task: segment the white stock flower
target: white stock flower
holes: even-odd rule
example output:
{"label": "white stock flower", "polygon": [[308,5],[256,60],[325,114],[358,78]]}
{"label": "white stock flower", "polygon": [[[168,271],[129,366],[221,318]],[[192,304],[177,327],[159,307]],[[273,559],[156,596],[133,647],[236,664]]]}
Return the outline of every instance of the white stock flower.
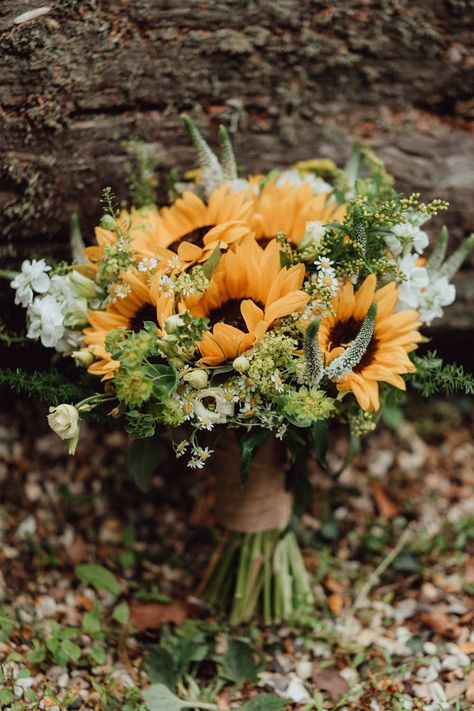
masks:
{"label": "white stock flower", "polygon": [[28,338],[36,340],[40,339],[43,346],[48,347],[55,347],[64,335],[64,316],[61,306],[53,295],[49,295],[39,298],[37,297],[29,307],[28,312],[29,327],[27,334]]}
{"label": "white stock flower", "polygon": [[321,178],[311,173],[303,174],[296,170],[284,170],[279,176],[276,182],[278,186],[289,184],[293,185],[297,187],[307,184],[311,185],[313,193],[329,192],[333,191],[331,185]]}
{"label": "white stock flower", "polygon": [[63,440],[69,441],[69,453],[73,455],[80,435],[79,415],[78,411],[73,405],[65,404],[61,404],[58,406],[49,408],[48,423],[51,429]]}
{"label": "white stock flower", "polygon": [[429,285],[429,276],[426,268],[417,265],[418,257],[416,254],[408,254],[400,261],[399,266],[406,278],[399,284],[399,306],[406,308],[417,308],[419,303],[420,295],[420,290]]}
{"label": "white stock flower", "polygon": [[418,309],[421,321],[429,326],[434,319],[439,318],[443,315],[443,307],[447,306],[453,303],[455,299],[456,293],[454,285],[448,282],[447,277],[438,277],[425,288],[421,290],[419,298]]}
{"label": "white stock flower", "polygon": [[50,284],[50,279],[47,272],[52,268],[46,264],[45,259],[37,260],[25,260],[22,264],[20,273],[11,281],[11,287],[16,290],[15,300],[15,304],[19,304],[25,308],[32,304],[34,293],[42,294],[47,292]]}
{"label": "white stock flower", "polygon": [[429,240],[427,233],[420,229],[420,228],[409,223],[400,223],[393,226],[391,229],[392,234],[385,235],[385,241],[394,256],[402,255],[402,253],[412,249],[419,254],[428,246]]}
{"label": "white stock flower", "polygon": [[[233,400],[227,400],[225,391],[221,388],[214,387],[198,391],[194,399],[194,413],[197,418],[203,420],[208,420],[214,424],[222,424],[226,423],[229,416],[233,416],[235,408]],[[215,409],[210,411],[203,401],[207,398],[214,400]]]}

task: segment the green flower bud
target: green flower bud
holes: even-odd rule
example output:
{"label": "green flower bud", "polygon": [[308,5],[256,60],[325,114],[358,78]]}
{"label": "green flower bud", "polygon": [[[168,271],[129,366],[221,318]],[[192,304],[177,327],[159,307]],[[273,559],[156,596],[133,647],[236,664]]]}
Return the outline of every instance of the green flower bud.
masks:
{"label": "green flower bud", "polygon": [[81,350],[73,351],[71,355],[75,360],[77,364],[85,367],[89,367],[93,363],[94,359],[93,355],[90,351],[86,349]]}
{"label": "green flower bud", "polygon": [[77,271],[73,270],[70,275],[70,279],[73,285],[80,296],[87,298],[91,298],[97,296],[97,288],[95,282],[91,279],[83,275]]}
{"label": "green flower bud", "polygon": [[194,389],[199,390],[206,387],[208,383],[208,375],[204,370],[198,369],[186,372],[183,376],[183,380],[190,384]]}
{"label": "green flower bud", "polygon": [[118,228],[117,223],[115,219],[112,215],[108,214],[106,214],[101,218],[100,223],[100,227],[106,230],[114,231]]}
{"label": "green flower bud", "polygon": [[249,359],[245,356],[239,356],[233,360],[233,367],[237,372],[242,373],[247,372],[250,366],[250,362]]}

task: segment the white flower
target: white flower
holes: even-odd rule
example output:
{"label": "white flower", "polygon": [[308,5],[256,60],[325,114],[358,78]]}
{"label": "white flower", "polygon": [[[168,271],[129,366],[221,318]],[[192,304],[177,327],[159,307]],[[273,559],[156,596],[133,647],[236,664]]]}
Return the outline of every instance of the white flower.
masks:
{"label": "white flower", "polygon": [[210,417],[199,417],[198,419],[200,426],[201,429],[205,429],[210,431],[214,428],[214,423],[208,418]]}
{"label": "white flower", "polygon": [[91,279],[87,277],[75,270],[73,270],[69,276],[70,281],[74,290],[77,295],[86,298],[92,298],[97,296],[98,290],[96,283]]}
{"label": "white flower", "polygon": [[325,180],[311,173],[305,174],[300,173],[298,170],[286,170],[280,174],[276,182],[278,186],[289,184],[299,187],[306,184],[311,185],[312,191],[315,194],[323,192],[332,192],[332,187]]}
{"label": "white flower", "polygon": [[158,259],[149,257],[144,257],[138,264],[138,271],[142,272],[151,271],[156,268],[158,264]]}
{"label": "white flower", "polygon": [[182,263],[178,255],[174,255],[174,256],[170,258],[167,262],[167,267],[170,269],[179,269],[182,267]]}
{"label": "white flower", "polygon": [[166,275],[162,275],[159,282],[161,290],[162,291],[164,295],[168,295],[172,293],[174,290],[175,286],[173,281],[170,277]]}
{"label": "white flower", "polygon": [[21,271],[11,282],[11,287],[16,290],[15,303],[27,308],[33,302],[33,292],[42,294],[47,292],[50,284],[50,279],[47,273],[52,268],[46,264],[44,259],[39,260],[25,260],[22,264]]}
{"label": "white flower", "polygon": [[328,288],[333,295],[338,291],[339,287],[339,283],[336,277],[334,269],[333,271],[328,269],[319,273],[318,278],[318,282],[319,286]]}
{"label": "white flower", "polygon": [[63,336],[65,331],[64,324],[64,316],[61,306],[53,295],[47,295],[43,297],[35,299],[28,309],[29,328],[27,334],[28,338],[36,340],[40,339],[43,346],[48,347],[55,347]]}
{"label": "white flower", "polygon": [[399,306],[406,308],[417,308],[419,303],[420,295],[420,290],[428,286],[429,282],[429,276],[426,268],[417,265],[418,257],[416,254],[408,254],[399,262],[399,267],[405,276],[405,280],[400,283],[399,290]]}
{"label": "white flower", "polygon": [[282,380],[278,371],[275,371],[271,376],[270,378],[273,384],[274,384],[275,390],[279,393],[283,392],[284,388],[284,384]]}
{"label": "white flower", "polygon": [[456,292],[454,285],[449,283],[446,277],[439,277],[420,291],[418,309],[421,321],[429,326],[434,319],[439,318],[443,315],[443,307],[450,305],[455,300]]}
{"label": "white flower", "polygon": [[385,240],[387,244],[394,256],[398,256],[404,252],[414,249],[415,252],[420,253],[428,246],[429,239],[427,234],[417,226],[407,223],[400,223],[391,227],[392,234],[386,235]]}
{"label": "white flower", "polygon": [[299,243],[298,248],[300,251],[309,247],[318,248],[326,232],[326,227],[322,221],[311,221],[305,223],[305,232]]}
{"label": "white flower", "polygon": [[[197,393],[194,399],[194,410],[195,414],[198,419],[208,419],[214,424],[222,424],[226,423],[229,417],[233,416],[235,407],[233,401],[229,401],[226,396],[225,391],[221,388],[214,387],[201,390]],[[214,410],[208,409],[203,401],[207,398],[214,400]]]}
{"label": "white flower", "polygon": [[333,268],[333,261],[327,257],[322,256],[315,260],[314,264],[320,272],[327,273],[332,275],[336,274]]}
{"label": "white flower", "polygon": [[69,453],[73,455],[79,439],[80,428],[79,423],[79,415],[78,410],[72,405],[66,404],[62,404],[58,406],[49,408],[48,423],[52,430],[63,440],[69,441]]}
{"label": "white flower", "polygon": [[86,325],[88,322],[88,303],[86,298],[80,294],[69,275],[54,275],[51,279],[48,295],[54,297],[63,312],[65,327],[74,328]]}

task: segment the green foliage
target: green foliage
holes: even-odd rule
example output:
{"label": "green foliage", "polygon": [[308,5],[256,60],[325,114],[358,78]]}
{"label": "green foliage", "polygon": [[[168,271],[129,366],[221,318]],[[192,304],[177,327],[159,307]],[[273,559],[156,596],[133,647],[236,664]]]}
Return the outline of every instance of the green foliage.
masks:
{"label": "green foliage", "polygon": [[467,395],[474,395],[474,376],[470,373],[466,372],[463,366],[451,363],[445,365],[440,357],[438,357],[436,351],[430,351],[423,357],[413,356],[413,360],[417,370],[414,374],[410,374],[408,378],[412,385],[421,392],[423,396],[428,397],[434,394],[444,393],[450,395],[456,392],[461,392]]}
{"label": "green foliage", "polygon": [[137,207],[142,207],[154,205],[156,201],[156,197],[155,190],[157,185],[156,172],[158,166],[158,162],[151,152],[150,153],[141,141],[130,140],[123,143],[125,147],[131,156],[131,160],[125,164],[126,178],[130,193],[132,204]]}
{"label": "green foliage", "polygon": [[125,428],[127,433],[132,437],[138,439],[144,439],[153,437],[156,429],[156,422],[154,416],[148,413],[143,413],[137,410],[132,410],[126,413],[126,423]]}
{"label": "green foliage", "polygon": [[252,461],[256,451],[267,439],[271,431],[260,427],[256,427],[239,437],[240,455],[240,477],[241,485],[244,485],[250,472]]}
{"label": "green foliage", "polygon": [[257,667],[254,657],[252,648],[245,642],[241,640],[233,640],[229,642],[227,651],[223,658],[223,665],[222,676],[240,687],[247,679],[255,683],[257,676]]}
{"label": "green foliage", "polygon": [[97,564],[82,564],[76,566],[75,573],[79,580],[84,583],[92,586],[98,590],[105,590],[116,596],[120,593],[120,586],[114,575],[108,570],[102,566]]}
{"label": "green foliage", "polygon": [[152,437],[148,437],[145,439],[137,439],[132,442],[129,449],[128,458],[128,469],[139,489],[145,492],[149,490],[151,484],[152,476],[162,457],[162,449],[160,441],[156,438]]}
{"label": "green foliage", "polygon": [[147,649],[145,667],[152,683],[159,683],[174,688],[192,666],[212,656],[212,649],[211,642],[198,624],[192,621],[188,621],[173,632],[167,625],[163,630],[160,645],[150,645]]}
{"label": "green foliage", "polygon": [[240,711],[281,711],[285,708],[287,704],[286,700],[282,699],[270,694],[259,694],[241,707]]}
{"label": "green foliage", "polygon": [[203,709],[216,710],[219,708],[214,704],[200,702],[195,700],[191,701],[185,701],[181,700],[176,696],[163,684],[155,684],[145,691],[143,695],[149,711],[180,711],[183,709]]}
{"label": "green foliage", "polygon": [[8,347],[14,344],[19,345],[23,344],[27,342],[26,336],[19,333],[10,331],[6,324],[0,320],[0,342],[2,342]]}
{"label": "green foliage", "polygon": [[0,371],[0,384],[4,384],[19,393],[24,393],[30,397],[34,397],[47,404],[55,406],[65,402],[78,402],[90,393],[90,382],[83,386],[83,378],[78,378],[77,382],[73,382],[57,370],[53,369],[46,371],[28,371],[21,369],[6,369]]}

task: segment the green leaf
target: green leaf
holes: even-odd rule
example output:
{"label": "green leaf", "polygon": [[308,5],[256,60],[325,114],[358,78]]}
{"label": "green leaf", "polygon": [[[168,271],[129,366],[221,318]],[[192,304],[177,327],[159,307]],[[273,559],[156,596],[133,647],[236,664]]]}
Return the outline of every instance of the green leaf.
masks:
{"label": "green leaf", "polygon": [[239,687],[248,679],[254,682],[256,681],[257,668],[253,654],[252,648],[245,642],[238,640],[234,640],[229,642],[227,651],[223,658],[223,670],[222,675],[227,679],[233,682]]}
{"label": "green leaf", "polygon": [[102,566],[97,564],[83,564],[75,566],[75,574],[83,583],[91,585],[97,590],[106,590],[114,595],[118,595],[120,592],[120,586],[114,575],[108,570]]}
{"label": "green leaf", "polygon": [[327,468],[326,457],[329,440],[329,424],[327,420],[318,420],[313,425],[311,429],[312,448],[312,452],[318,462],[323,468]]}
{"label": "green leaf", "polygon": [[240,439],[240,478],[241,486],[244,485],[249,475],[253,458],[256,451],[266,440],[270,433],[267,429],[257,427],[244,434]]}
{"label": "green leaf", "polygon": [[145,660],[145,668],[150,680],[154,684],[163,684],[168,687],[173,688],[176,686],[179,680],[179,675],[176,670],[174,659],[170,653],[162,647],[156,645],[149,646]]}
{"label": "green leaf", "polygon": [[174,391],[177,385],[178,379],[178,375],[176,370],[173,366],[167,365],[159,364],[157,365],[152,365],[147,368],[147,373],[153,380],[153,393],[158,400],[169,397]]}
{"label": "green leaf", "polygon": [[203,272],[209,281],[219,265],[221,254],[219,244],[218,244],[213,251],[209,257],[202,266]]}
{"label": "green leaf", "polygon": [[148,491],[150,487],[153,473],[160,461],[162,456],[162,450],[160,442],[158,438],[146,438],[132,441],[128,454],[128,469],[139,489],[144,492]]}
{"label": "green leaf", "polygon": [[183,709],[206,709],[212,711],[219,709],[215,704],[205,703],[197,701],[185,701],[181,700],[176,696],[163,684],[156,684],[147,689],[143,694],[145,702],[149,711],[180,711]]}
{"label": "green leaf", "polygon": [[101,624],[99,619],[97,615],[93,612],[86,612],[83,617],[82,624],[83,629],[86,634],[93,636],[101,631]]}
{"label": "green leaf", "polygon": [[395,570],[403,572],[414,573],[419,572],[421,568],[420,564],[413,554],[407,550],[402,550],[393,561],[392,566]]}
{"label": "green leaf", "polygon": [[88,653],[93,660],[96,664],[101,665],[105,662],[106,656],[106,650],[101,647],[91,647],[88,651]]}
{"label": "green leaf", "polygon": [[81,656],[82,651],[80,647],[69,639],[66,639],[61,642],[61,649],[64,654],[70,659],[74,661],[78,661]]}
{"label": "green leaf", "polygon": [[12,692],[8,689],[4,689],[0,690],[0,702],[1,706],[9,704],[14,701],[14,696]]}
{"label": "green leaf", "polygon": [[241,707],[240,711],[281,711],[287,705],[287,701],[270,694],[259,694]]}
{"label": "green leaf", "polygon": [[129,605],[124,601],[115,606],[112,615],[112,619],[116,621],[122,625],[127,625],[129,621],[130,614],[129,613]]}

